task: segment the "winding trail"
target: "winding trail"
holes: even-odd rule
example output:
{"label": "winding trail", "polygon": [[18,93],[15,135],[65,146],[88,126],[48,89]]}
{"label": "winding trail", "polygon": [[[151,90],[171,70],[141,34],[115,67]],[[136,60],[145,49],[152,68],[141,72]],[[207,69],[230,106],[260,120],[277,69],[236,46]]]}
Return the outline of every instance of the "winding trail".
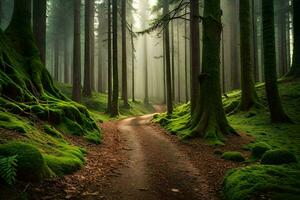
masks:
{"label": "winding trail", "polygon": [[139,117],[126,119],[118,122],[118,128],[121,133],[121,137],[126,146],[128,159],[124,167],[118,170],[119,175],[111,179],[112,188],[105,192],[106,199],[142,200],[173,199],[171,200],[184,199],[211,199],[208,195],[208,181],[204,178],[200,176],[198,171],[188,159],[188,156],[181,152],[169,138],[159,133],[152,127],[148,125],[153,115],[146,115]]}

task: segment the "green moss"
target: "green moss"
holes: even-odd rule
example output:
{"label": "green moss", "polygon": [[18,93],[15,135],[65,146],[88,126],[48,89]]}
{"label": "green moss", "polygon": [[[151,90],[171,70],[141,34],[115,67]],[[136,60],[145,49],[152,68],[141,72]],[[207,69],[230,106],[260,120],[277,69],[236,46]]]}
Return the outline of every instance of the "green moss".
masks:
{"label": "green moss", "polygon": [[1,111],[0,112],[0,127],[6,129],[13,130],[21,133],[25,133],[29,131],[30,130],[30,126],[25,122],[13,115],[9,113],[5,113]]}
{"label": "green moss", "polygon": [[59,138],[63,138],[62,134],[53,127],[49,125],[44,125],[43,128],[44,132],[54,137]]}
{"label": "green moss", "polygon": [[251,166],[232,170],[228,172],[224,180],[223,185],[223,191],[224,199],[229,200],[243,200],[258,199],[262,193],[268,199],[299,199],[300,191],[299,187],[300,185],[300,171],[299,166],[288,166],[256,165]]}
{"label": "green moss", "polygon": [[241,162],[245,161],[245,159],[240,152],[224,152],[221,157],[223,159],[237,162]]}
{"label": "green moss", "polygon": [[253,158],[259,158],[257,159],[261,158],[262,155],[267,151],[273,148],[268,144],[264,142],[257,142],[259,143],[255,143],[251,148],[251,150]]}
{"label": "green moss", "polygon": [[31,145],[19,142],[13,142],[6,144],[0,145],[0,155],[5,156],[12,156],[17,155],[17,179],[27,181],[39,181],[48,176],[52,174],[51,173],[44,160],[42,155],[39,150]]}
{"label": "green moss", "polygon": [[263,156],[261,162],[262,164],[277,165],[293,163],[296,163],[297,161],[297,160],[294,154],[286,150],[268,150]]}

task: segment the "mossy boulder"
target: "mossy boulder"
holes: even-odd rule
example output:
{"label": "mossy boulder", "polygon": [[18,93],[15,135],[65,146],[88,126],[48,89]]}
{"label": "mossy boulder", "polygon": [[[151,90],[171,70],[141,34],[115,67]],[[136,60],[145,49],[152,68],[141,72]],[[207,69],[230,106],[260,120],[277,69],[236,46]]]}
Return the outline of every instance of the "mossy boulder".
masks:
{"label": "mossy boulder", "polygon": [[241,153],[239,152],[232,151],[230,152],[226,152],[222,154],[221,158],[227,160],[238,162],[242,162],[246,160],[245,159]]}
{"label": "mossy boulder", "polygon": [[268,150],[263,156],[261,162],[261,164],[276,165],[287,164],[292,163],[296,163],[297,161],[297,160],[294,154],[286,150]]}
{"label": "mossy boulder", "polygon": [[260,143],[255,143],[253,147],[251,149],[252,155],[254,158],[258,158],[258,159],[262,157],[263,154],[267,151],[272,149],[272,147],[268,144],[264,142],[258,142]]}
{"label": "mossy boulder", "polygon": [[42,180],[43,178],[51,175],[51,173],[47,165],[46,165],[42,155],[38,149],[31,145],[20,142],[13,142],[1,145],[0,146],[0,155],[3,156],[12,156],[17,155],[17,179],[20,180],[32,182],[37,182]]}

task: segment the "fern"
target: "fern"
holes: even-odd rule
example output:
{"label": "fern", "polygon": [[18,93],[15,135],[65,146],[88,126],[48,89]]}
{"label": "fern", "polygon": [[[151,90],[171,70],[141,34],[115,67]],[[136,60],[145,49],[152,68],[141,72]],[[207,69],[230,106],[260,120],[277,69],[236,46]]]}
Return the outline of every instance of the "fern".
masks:
{"label": "fern", "polygon": [[17,163],[17,155],[13,156],[7,157],[4,157],[0,156],[0,176],[7,184],[12,185],[14,184],[16,179]]}

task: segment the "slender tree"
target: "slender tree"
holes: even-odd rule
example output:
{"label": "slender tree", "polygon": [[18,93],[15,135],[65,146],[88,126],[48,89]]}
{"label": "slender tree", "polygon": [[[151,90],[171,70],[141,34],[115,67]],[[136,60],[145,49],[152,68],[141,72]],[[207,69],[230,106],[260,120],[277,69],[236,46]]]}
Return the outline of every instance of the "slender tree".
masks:
{"label": "slender tree", "polygon": [[[46,8],[47,10],[46,0],[33,0],[33,31],[37,46],[38,46],[40,54],[41,59],[45,65],[46,49]],[[1,10],[0,12],[1,14]]]}
{"label": "slender tree", "polygon": [[181,68],[180,61],[180,41],[179,39],[180,33],[179,20],[177,20],[177,27],[176,25],[177,29],[177,77],[178,81],[177,79],[178,87],[178,101],[180,104],[181,100],[181,83],[180,68]]}
{"label": "slender tree", "polygon": [[[164,31],[165,53],[166,71],[166,76],[167,98],[167,111],[168,115],[172,114],[173,110],[172,99],[172,89],[171,76],[171,72],[170,53],[170,40],[169,27],[168,22],[165,22],[164,28],[165,27]],[[167,16],[169,12],[169,0],[164,0],[163,3],[163,10],[164,16]]]}
{"label": "slender tree", "polygon": [[274,4],[273,0],[262,0],[263,24],[263,37],[264,59],[264,67],[265,85],[267,97],[269,108],[271,115],[271,121],[274,123],[291,122],[290,118],[286,114],[282,106],[281,101],[278,90],[277,83],[276,62],[275,41],[274,18]]}
{"label": "slender tree", "polygon": [[293,33],[294,37],[293,52],[292,66],[288,74],[287,73],[287,77],[294,78],[299,78],[300,76],[300,12],[299,14],[300,6],[300,0],[293,0]]}
{"label": "slender tree", "polygon": [[132,57],[132,101],[135,102],[135,54],[134,39],[133,25],[131,23],[130,29],[131,29],[130,33],[131,39]]}
{"label": "slender tree", "polygon": [[107,108],[107,112],[110,113],[112,112],[112,51],[111,42],[112,38],[111,37],[111,25],[112,27],[111,19],[112,15],[111,14],[111,0],[109,0],[107,1],[108,17],[108,22],[107,20],[108,26],[108,53],[107,51],[108,57],[108,67],[107,65],[108,71],[108,91]]}
{"label": "slender tree", "polygon": [[95,30],[94,26],[95,16],[95,0],[91,0],[90,20],[90,25],[91,29],[90,34],[91,34],[90,39],[90,60],[91,58],[90,65],[90,74],[91,90],[94,91],[95,91],[95,33],[94,35]]}
{"label": "slender tree", "polygon": [[199,86],[198,77],[200,73],[200,40],[199,19],[199,0],[192,0],[190,3],[190,31],[191,59],[191,109],[191,113],[193,114],[195,110],[197,104],[199,93]]}
{"label": "slender tree", "polygon": [[59,38],[55,38],[54,45],[54,79],[55,81],[59,81],[59,63],[60,65],[59,60],[60,62],[59,57],[59,51],[60,47],[59,42]]}
{"label": "slender tree", "polygon": [[255,90],[254,79],[252,56],[251,45],[251,41],[252,43],[250,32],[251,34],[251,21],[250,4],[250,0],[240,0],[239,6],[240,6],[239,10],[240,16],[239,15],[240,23],[240,47],[241,55],[240,53],[241,59],[241,85],[242,95],[240,105],[240,110],[247,111],[252,107],[258,103],[258,98]]}
{"label": "slender tree", "polygon": [[64,83],[68,84],[70,82],[69,79],[70,72],[69,67],[69,57],[68,48],[69,48],[68,44],[68,40],[69,39],[65,38],[64,45]]}
{"label": "slender tree", "polygon": [[99,4],[98,9],[98,42],[98,92],[104,92],[103,79],[103,70],[102,59],[103,59],[102,52],[102,36],[103,32],[102,31],[103,27],[101,22],[102,20],[103,15],[101,15],[102,10],[101,5],[102,4]]}
{"label": "slender tree", "polygon": [[119,86],[118,67],[118,22],[118,2],[115,0],[113,0],[112,3],[112,23],[113,41],[112,39],[113,45],[113,85],[112,100],[112,104],[111,115],[113,116],[117,116],[119,113],[119,104],[118,100],[119,96]]}
{"label": "slender tree", "polygon": [[126,28],[127,28],[126,9],[127,0],[122,0],[121,12],[122,24],[122,97],[124,101],[124,106],[125,108],[129,108],[130,107],[128,101],[128,93],[127,74],[127,44],[126,39],[127,33]]}
{"label": "slender tree", "polygon": [[175,101],[175,54],[174,37],[174,22],[172,21],[170,21],[171,25],[171,71],[172,87],[172,100]]}
{"label": "slender tree", "polygon": [[73,75],[72,80],[73,78],[72,84],[73,82],[72,93],[72,99],[75,101],[80,102],[81,98],[81,50],[80,33],[81,35],[80,26],[80,16],[81,0],[75,0],[74,5],[74,29],[73,48]]}
{"label": "slender tree", "polygon": [[[184,23],[184,27],[185,31],[184,29],[185,34],[184,39],[185,39],[184,41],[185,45],[184,49],[185,48],[185,77],[185,92],[186,104],[189,100],[188,83],[188,70],[189,72],[188,67],[188,35],[187,24],[187,20],[185,20]],[[185,15],[187,15],[187,6],[185,9]]]}
{"label": "slender tree", "polygon": [[92,23],[91,17],[92,5],[93,5],[92,1],[94,0],[85,0],[85,38],[84,61],[84,78],[83,95],[86,96],[90,96],[92,95],[91,78],[91,30],[91,21]]}
{"label": "slender tree", "polygon": [[[200,91],[201,91],[196,108],[189,124],[189,128],[186,133],[182,133],[187,137],[192,137],[199,136],[207,139],[214,143],[219,143],[223,138],[223,134],[229,134],[235,132],[228,123],[223,108],[221,96],[220,73],[220,44],[222,27],[221,18],[220,0],[205,0],[204,5],[203,32],[203,55],[202,72],[199,77],[200,85]],[[195,44],[194,37],[192,37],[191,45]]]}

